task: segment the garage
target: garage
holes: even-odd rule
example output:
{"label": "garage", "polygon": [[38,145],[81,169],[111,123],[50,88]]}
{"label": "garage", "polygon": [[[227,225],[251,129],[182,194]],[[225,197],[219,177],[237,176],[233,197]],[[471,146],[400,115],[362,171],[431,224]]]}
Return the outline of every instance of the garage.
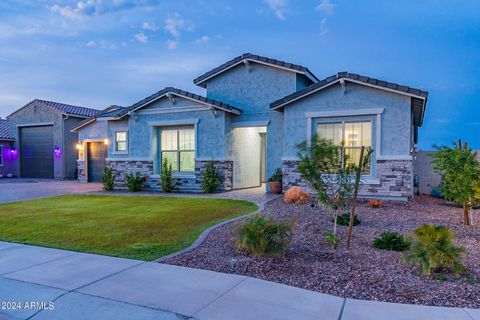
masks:
{"label": "garage", "polygon": [[54,179],[54,154],[53,131],[53,126],[50,125],[46,126],[20,127],[20,142],[21,176],[31,178],[41,178]]}
{"label": "garage", "polygon": [[102,173],[106,165],[105,160],[107,156],[107,145],[102,142],[91,142],[87,144],[87,164],[88,182],[102,182]]}

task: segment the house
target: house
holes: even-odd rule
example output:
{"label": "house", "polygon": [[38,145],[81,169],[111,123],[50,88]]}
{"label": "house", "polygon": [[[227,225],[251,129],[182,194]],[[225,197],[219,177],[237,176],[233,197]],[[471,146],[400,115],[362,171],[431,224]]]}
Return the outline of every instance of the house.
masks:
{"label": "house", "polygon": [[71,131],[78,123],[95,115],[99,110],[49,101],[35,99],[8,116],[7,121],[1,120],[10,139],[3,153],[5,165],[5,170],[17,176],[32,178],[67,179],[76,177],[77,163],[78,154],[75,145],[78,140],[78,134]]}
{"label": "house", "polygon": [[148,177],[147,187],[153,190],[160,189],[158,182],[162,160],[167,159],[172,163],[178,190],[183,191],[198,191],[205,164],[212,160],[224,178],[220,190],[227,190],[258,187],[278,168],[282,168],[284,190],[296,184],[307,188],[298,171],[297,144],[316,135],[330,139],[343,148],[348,156],[346,167],[359,156],[360,145],[369,146],[375,150],[369,170],[364,176],[363,196],[405,199],[413,196],[413,158],[418,135],[418,127],[422,125],[428,93],[422,90],[345,72],[320,80],[307,67],[247,53],[233,59],[194,79],[195,84],[206,90],[206,95],[202,96],[179,89],[168,87],[128,107],[113,107],[81,123],[72,130],[79,135],[79,180],[84,181],[99,181],[99,174],[105,166],[111,167],[116,175],[116,187],[125,187],[125,173],[138,172]]}

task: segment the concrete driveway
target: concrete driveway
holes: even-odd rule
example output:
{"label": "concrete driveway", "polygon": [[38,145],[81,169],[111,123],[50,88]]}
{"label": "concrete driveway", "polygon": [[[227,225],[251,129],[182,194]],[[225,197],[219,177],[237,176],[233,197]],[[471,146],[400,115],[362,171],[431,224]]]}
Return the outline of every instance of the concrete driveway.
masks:
{"label": "concrete driveway", "polygon": [[315,320],[417,320],[475,320],[480,319],[480,310],[432,307],[376,302],[341,298],[244,276],[228,274],[156,263],[110,257],[10,243],[0,241],[0,319],[149,319],[172,320],[190,319],[203,320]]}
{"label": "concrete driveway", "polygon": [[99,183],[80,183],[77,181],[49,180],[25,179],[4,179],[0,179],[0,203],[21,200],[25,200],[37,198],[67,194],[87,193],[96,192],[102,190],[102,185]]}

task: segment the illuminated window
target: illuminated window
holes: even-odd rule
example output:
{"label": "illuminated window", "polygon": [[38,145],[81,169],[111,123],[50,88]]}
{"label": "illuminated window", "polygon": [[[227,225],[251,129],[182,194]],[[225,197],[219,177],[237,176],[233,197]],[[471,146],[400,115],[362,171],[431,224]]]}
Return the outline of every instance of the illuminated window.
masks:
{"label": "illuminated window", "polygon": [[119,131],[115,132],[115,151],[120,152],[127,152],[127,131]]}
{"label": "illuminated window", "polygon": [[178,172],[194,172],[195,168],[195,163],[194,159],[195,155],[195,135],[193,127],[183,127],[181,128],[167,128],[161,129],[161,135],[160,139],[161,149],[161,158],[163,164],[163,159],[167,159],[168,163],[172,165],[172,170]]}
{"label": "illuminated window", "polygon": [[[317,136],[325,139],[340,147],[344,156],[342,160],[342,167],[349,167],[353,165],[358,165],[360,157],[360,151],[362,146],[367,147],[367,148],[372,146],[372,129],[370,121],[366,121],[362,122],[349,122],[327,123],[321,123],[317,124]],[[370,173],[370,163],[365,172],[366,173]]]}

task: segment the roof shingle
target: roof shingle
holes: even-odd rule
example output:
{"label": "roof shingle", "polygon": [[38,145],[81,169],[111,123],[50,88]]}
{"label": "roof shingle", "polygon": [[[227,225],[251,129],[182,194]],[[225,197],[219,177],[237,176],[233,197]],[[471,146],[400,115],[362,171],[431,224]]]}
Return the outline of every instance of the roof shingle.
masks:
{"label": "roof shingle", "polygon": [[193,80],[194,84],[199,85],[204,81],[209,78],[216,74],[221,72],[226,69],[244,60],[250,60],[262,62],[281,67],[293,70],[299,72],[303,73],[307,73],[316,80],[318,81],[318,78],[306,67],[299,65],[279,60],[273,59],[267,57],[256,55],[249,53],[245,53],[213,69],[196,78]]}
{"label": "roof shingle", "polygon": [[56,110],[68,115],[83,117],[91,117],[97,114],[99,110],[91,108],[83,107],[50,101],[38,99],[35,99],[27,104],[23,107],[17,110],[8,116],[9,117],[18,111],[32,104],[36,104]]}
{"label": "roof shingle", "polygon": [[12,140],[14,139],[11,133],[10,127],[8,121],[4,119],[0,119],[0,140]]}

